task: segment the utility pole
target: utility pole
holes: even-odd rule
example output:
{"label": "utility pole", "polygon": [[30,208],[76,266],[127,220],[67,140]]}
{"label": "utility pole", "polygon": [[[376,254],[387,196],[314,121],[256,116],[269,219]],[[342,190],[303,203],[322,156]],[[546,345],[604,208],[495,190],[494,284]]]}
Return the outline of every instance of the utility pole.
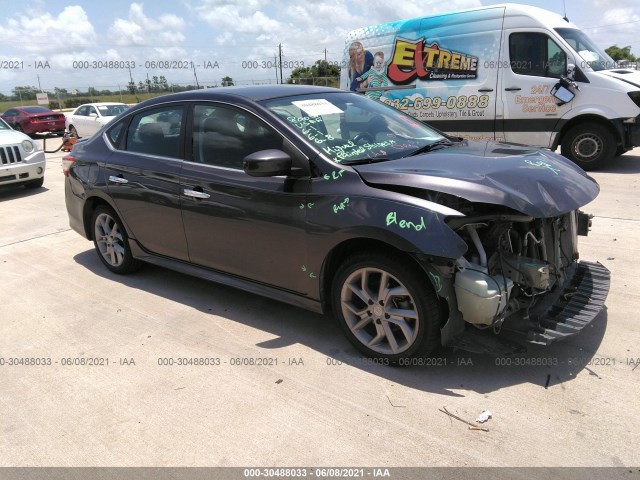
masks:
{"label": "utility pole", "polygon": [[283,83],[282,64],[282,44],[279,44],[279,51],[280,65],[279,63],[280,71],[280,81],[281,85]]}
{"label": "utility pole", "polygon": [[327,50],[325,47],[324,52],[324,61],[327,62]]}
{"label": "utility pole", "polygon": [[38,83],[40,91],[41,92],[43,92],[41,86],[40,82],[40,78],[39,75],[37,75]]}
{"label": "utility pole", "polygon": [[128,68],[130,75],[130,85],[132,85],[134,91],[130,93],[134,93],[135,95],[135,84],[133,80],[132,74],[130,66]]}
{"label": "utility pole", "polygon": [[276,85],[278,82],[278,68],[277,55],[274,55],[274,64],[276,76]]}
{"label": "utility pole", "polygon": [[199,85],[197,76],[196,71],[195,64],[193,64],[193,70],[196,83],[196,85],[198,89],[200,88]]}

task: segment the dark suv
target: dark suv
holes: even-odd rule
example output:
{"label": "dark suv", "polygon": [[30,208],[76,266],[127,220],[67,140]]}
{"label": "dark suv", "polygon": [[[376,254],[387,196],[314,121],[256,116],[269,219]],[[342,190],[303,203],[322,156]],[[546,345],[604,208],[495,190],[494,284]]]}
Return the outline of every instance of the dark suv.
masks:
{"label": "dark suv", "polygon": [[[602,309],[609,287],[609,272],[598,263],[578,262],[577,235],[588,233],[589,217],[577,210],[599,194],[597,183],[564,157],[539,149],[501,143],[472,143],[445,135],[384,104],[354,94],[326,88],[290,86],[215,89],[174,94],[148,100],[127,111],[88,140],[78,142],[63,164],[66,178],[66,204],[72,228],[93,242],[103,264],[114,273],[128,273],[146,261],[320,312],[332,311],[353,344],[367,355],[398,363],[429,352],[443,344],[499,350],[528,342],[547,344],[581,331]],[[497,342],[489,337],[509,330],[509,341]]]}

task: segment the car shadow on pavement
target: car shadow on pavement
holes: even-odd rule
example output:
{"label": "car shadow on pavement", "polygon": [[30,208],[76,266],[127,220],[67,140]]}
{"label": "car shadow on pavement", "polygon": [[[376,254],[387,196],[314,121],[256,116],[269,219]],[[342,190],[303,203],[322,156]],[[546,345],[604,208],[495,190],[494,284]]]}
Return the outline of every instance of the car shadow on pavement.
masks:
{"label": "car shadow on pavement", "polygon": [[0,187],[0,201],[10,200],[18,198],[23,198],[32,196],[40,194],[49,191],[45,186],[33,189],[28,188],[18,185],[4,185]]}
{"label": "car shadow on pavement", "polygon": [[595,171],[599,173],[618,173],[629,174],[640,173],[640,156],[634,155],[626,154],[614,158]]}
{"label": "car shadow on pavement", "polygon": [[596,367],[589,368],[588,363],[597,351],[606,330],[607,313],[604,309],[588,328],[572,339],[546,347],[533,346],[527,353],[506,357],[471,353],[443,348],[427,357],[417,360],[410,366],[396,367],[378,364],[362,356],[347,340],[338,324],[331,316],[318,314],[253,294],[148,264],[134,274],[122,276],[111,273],[101,263],[93,249],[78,254],[73,258],[76,262],[106,280],[113,281],[189,307],[209,315],[217,315],[279,337],[254,345],[265,351],[256,356],[274,356],[280,354],[279,350],[295,344],[304,345],[325,356],[326,365],[349,365],[401,385],[426,392],[456,397],[465,397],[467,392],[488,393],[518,384],[529,383],[546,388],[573,380],[583,369],[598,378]]}

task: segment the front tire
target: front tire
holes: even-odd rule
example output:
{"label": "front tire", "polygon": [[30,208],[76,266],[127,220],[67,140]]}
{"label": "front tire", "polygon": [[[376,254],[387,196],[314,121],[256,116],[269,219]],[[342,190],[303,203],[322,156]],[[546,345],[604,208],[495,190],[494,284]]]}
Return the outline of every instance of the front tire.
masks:
{"label": "front tire", "polygon": [[404,359],[430,353],[440,346],[440,328],[442,316],[435,293],[426,277],[417,266],[406,259],[365,253],[348,260],[336,273],[332,287],[332,303],[334,314],[351,343],[362,353],[370,357],[387,360],[395,365]]}
{"label": "front tire", "polygon": [[111,271],[118,274],[126,274],[132,272],[140,267],[140,261],[133,258],[129,243],[127,234],[122,223],[114,211],[109,206],[101,205],[94,210],[92,218],[94,246],[102,263]]}
{"label": "front tire", "polygon": [[42,187],[44,182],[44,177],[41,177],[41,178],[25,183],[24,186],[27,189],[34,189]]}
{"label": "front tire", "polygon": [[561,149],[562,155],[568,158],[585,170],[593,170],[599,168],[606,162],[614,158],[617,147],[615,138],[609,129],[599,123],[588,122],[587,123],[575,125],[564,136],[562,140]]}

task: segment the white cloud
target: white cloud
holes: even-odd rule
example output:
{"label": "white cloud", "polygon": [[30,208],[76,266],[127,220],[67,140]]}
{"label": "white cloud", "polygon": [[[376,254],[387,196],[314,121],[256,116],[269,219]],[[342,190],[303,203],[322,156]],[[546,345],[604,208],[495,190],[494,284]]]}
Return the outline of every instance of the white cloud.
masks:
{"label": "white cloud", "polygon": [[126,46],[136,45],[137,46],[174,46],[183,43],[186,38],[183,32],[186,26],[184,19],[174,14],[163,14],[156,18],[151,18],[144,14],[143,3],[131,3],[127,19],[117,18],[113,23],[109,29],[109,36],[117,45]]}
{"label": "white cloud", "polygon": [[47,12],[31,16],[24,13],[16,15],[7,21],[6,25],[0,25],[0,38],[12,39],[11,46],[26,52],[40,54],[90,46],[96,44],[97,36],[93,26],[89,20],[85,11],[81,6],[67,6],[56,17]]}

